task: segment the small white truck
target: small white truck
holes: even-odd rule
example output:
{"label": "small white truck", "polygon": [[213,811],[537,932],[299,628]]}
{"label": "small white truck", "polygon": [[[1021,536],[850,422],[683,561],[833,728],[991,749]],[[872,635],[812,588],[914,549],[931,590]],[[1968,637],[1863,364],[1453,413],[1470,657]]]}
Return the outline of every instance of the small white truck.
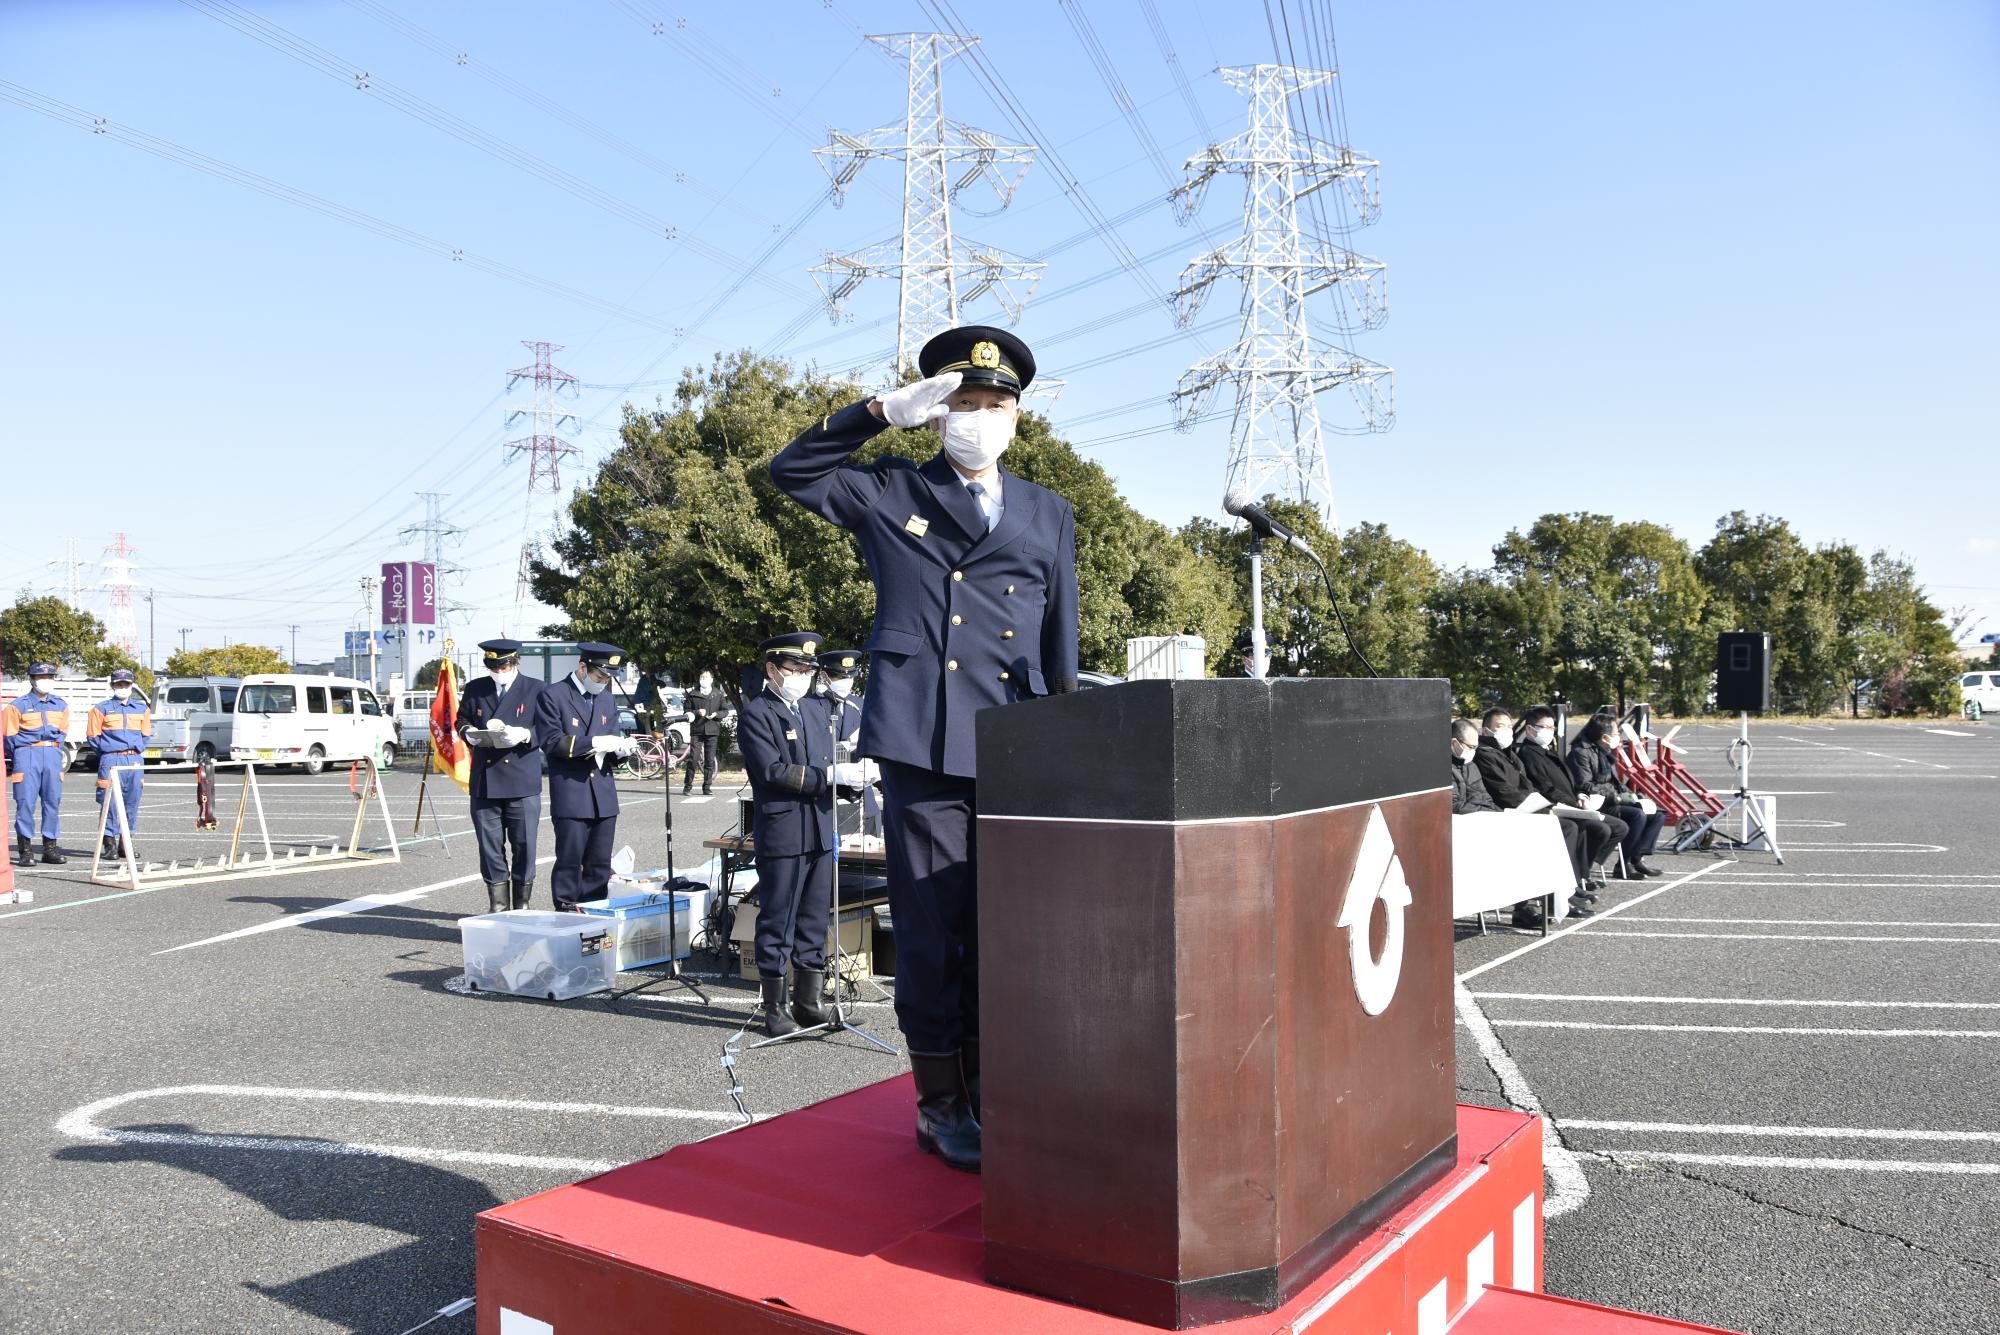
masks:
{"label": "small white truck", "polygon": [[168,677],[156,684],[152,739],[144,754],[147,760],[194,763],[230,757],[235,705],[241,680],[229,677]]}
{"label": "small white truck", "polygon": [[[87,739],[88,719],[91,707],[111,697],[108,677],[76,678],[58,677],[54,683],[53,695],[63,700],[68,710],[68,740],[64,747],[65,767],[75,766],[79,758],[86,758],[90,750]],[[0,681],[0,706],[32,694],[29,681],[8,679]]]}

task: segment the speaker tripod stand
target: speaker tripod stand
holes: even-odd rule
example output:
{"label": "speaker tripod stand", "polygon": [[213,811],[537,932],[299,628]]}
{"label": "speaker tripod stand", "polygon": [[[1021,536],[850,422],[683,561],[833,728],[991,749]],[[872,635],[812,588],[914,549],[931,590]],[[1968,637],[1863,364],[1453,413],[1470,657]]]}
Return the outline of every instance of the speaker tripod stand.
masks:
{"label": "speaker tripod stand", "polygon": [[[1756,794],[1750,787],[1750,769],[1753,747],[1748,734],[1748,711],[1739,713],[1739,736],[1728,747],[1732,763],[1737,772],[1737,787],[1722,808],[1680,837],[1673,848],[1677,854],[1693,847],[1715,848],[1718,844],[1726,851],[1770,851],[1781,866],[1785,859],[1767,806],[1768,796]],[[1741,836],[1732,835],[1720,826],[1736,813],[1741,817]]]}

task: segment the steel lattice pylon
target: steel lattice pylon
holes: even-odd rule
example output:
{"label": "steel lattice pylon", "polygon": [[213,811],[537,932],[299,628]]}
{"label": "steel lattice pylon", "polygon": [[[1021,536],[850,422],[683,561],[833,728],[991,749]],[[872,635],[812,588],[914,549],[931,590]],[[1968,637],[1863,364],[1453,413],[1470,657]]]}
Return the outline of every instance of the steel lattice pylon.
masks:
{"label": "steel lattice pylon", "polygon": [[1253,498],[1273,495],[1314,505],[1339,533],[1316,396],[1336,386],[1348,386],[1360,409],[1362,431],[1384,431],[1393,423],[1392,371],[1310,333],[1305,300],[1337,283],[1350,285],[1357,294],[1355,326],[1372,329],[1386,318],[1382,266],[1327,239],[1304,234],[1299,219],[1300,201],[1321,188],[1342,189],[1356,224],[1372,222],[1379,213],[1378,164],[1292,127],[1289,99],[1334,78],[1333,73],[1272,64],[1222,69],[1224,80],[1250,97],[1250,123],[1247,132],[1209,148],[1188,161],[1189,180],[1175,192],[1176,203],[1192,213],[1211,179],[1226,172],[1245,178],[1243,235],[1187,265],[1176,297],[1176,319],[1189,325],[1218,279],[1231,276],[1242,284],[1239,342],[1189,368],[1174,395],[1182,431],[1201,419],[1217,386],[1233,381],[1236,393],[1226,488],[1240,488]]}
{"label": "steel lattice pylon", "polygon": [[976,37],[911,33],[869,37],[907,68],[907,113],[904,122],[854,135],[832,131],[829,145],[814,152],[831,178],[836,205],[869,159],[896,158],[904,163],[903,222],[901,235],[843,256],[828,252],[824,263],[812,269],[835,320],[842,318],[844,301],[868,277],[892,275],[900,280],[896,369],[912,368],[923,342],[936,333],[959,324],[964,306],[990,293],[1001,303],[1010,324],[1017,322],[1045,267],[954,235],[949,205],[961,192],[983,179],[1005,209],[1032,159],[1034,146],[1001,143],[988,133],[946,119],[943,109],[943,65],[949,58],[977,43]]}
{"label": "steel lattice pylon", "polygon": [[[560,494],[560,459],[580,453],[578,447],[555,433],[560,429],[576,430],[579,421],[574,414],[559,410],[557,396],[577,394],[577,377],[552,365],[552,354],[563,347],[550,342],[525,340],[521,343],[535,354],[534,364],[509,371],[508,389],[523,380],[532,381],[534,388],[531,408],[510,410],[505,417],[509,426],[524,416],[533,422],[533,434],[507,442],[505,447],[511,454],[528,453],[530,460],[527,509],[524,514],[523,538],[518,565],[514,620],[518,623],[530,592],[530,565],[535,549],[533,534],[536,493]],[[551,501],[548,506],[552,514],[559,502]]]}

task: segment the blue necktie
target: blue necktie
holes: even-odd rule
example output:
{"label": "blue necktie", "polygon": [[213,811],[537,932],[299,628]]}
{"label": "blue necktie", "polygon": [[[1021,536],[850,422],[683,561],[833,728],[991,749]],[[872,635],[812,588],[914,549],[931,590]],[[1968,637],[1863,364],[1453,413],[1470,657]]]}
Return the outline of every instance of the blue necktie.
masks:
{"label": "blue necktie", "polygon": [[967,491],[972,494],[984,520],[986,531],[991,532],[995,524],[995,519],[988,507],[986,499],[986,490],[981,482],[971,482],[967,484]]}

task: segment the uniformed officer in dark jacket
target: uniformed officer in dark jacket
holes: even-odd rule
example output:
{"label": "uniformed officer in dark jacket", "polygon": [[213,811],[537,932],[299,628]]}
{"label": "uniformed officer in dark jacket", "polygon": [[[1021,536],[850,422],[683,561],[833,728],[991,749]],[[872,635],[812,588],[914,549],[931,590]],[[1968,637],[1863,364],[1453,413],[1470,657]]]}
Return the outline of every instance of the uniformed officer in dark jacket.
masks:
{"label": "uniformed officer in dark jacket", "polygon": [[535,874],[538,831],[542,807],[543,755],[534,742],[535,707],[544,687],[538,679],[520,674],[520,641],[500,637],[480,643],[487,675],[467,682],[459,706],[459,730],[470,746],[470,810],[490,912],[528,908]]}
{"label": "uniformed officer in dark jacket", "polygon": [[851,746],[858,741],[862,714],[860,702],[854,698],[852,692],[864,660],[863,651],[856,649],[821,650],[818,660],[824,695],[831,707],[837,706],[840,717],[838,741]]}
{"label": "uniformed officer in dark jacket", "polygon": [[690,749],[685,763],[683,796],[691,794],[697,760],[702,768],[703,795],[711,795],[717,764],[717,751],[724,718],[728,711],[728,699],[707,669],[700,672],[696,687],[685,695],[683,709],[690,719]]}
{"label": "uniformed officer in dark jacket", "polygon": [[[897,939],[896,1009],[917,1081],[919,1146],[955,1167],[975,1172],[979,1166],[977,917],[975,893],[975,716],[981,709],[1074,689],[1078,666],[1074,514],[1067,500],[998,466],[1018,420],[1018,396],[1036,372],[1030,349],[1005,330],[975,325],[937,334],[919,353],[923,380],[839,410],[802,434],[774,459],[771,474],[781,489],[826,519],[856,534],[877,592],[876,613],[868,643],[870,685],[858,752],[880,762],[890,898]],[[889,426],[936,428],[944,448],[921,464],[896,456],[857,466],[847,456]]]}
{"label": "uniformed officer in dark jacket", "polygon": [[556,858],[551,880],[556,909],[569,910],[579,901],[606,897],[615,838],[619,796],[609,766],[614,757],[631,754],[637,746],[620,731],[616,699],[608,691],[612,671],[622,666],[626,658],[618,647],[600,643],[581,643],[578,669],[540,692],[534,711],[534,740],[547,759],[551,821],[556,843]]}
{"label": "uniformed officer in dark jacket", "polygon": [[759,900],[754,950],[767,1031],[774,1037],[826,1021],[823,1000],[825,958],[832,902],[833,787],[838,777],[858,779],[859,766],[835,764],[829,701],[812,695],[819,637],[810,631],[769,638],[758,646],[765,686],[746,700],[739,716],[738,736],[756,805],[753,824]]}

